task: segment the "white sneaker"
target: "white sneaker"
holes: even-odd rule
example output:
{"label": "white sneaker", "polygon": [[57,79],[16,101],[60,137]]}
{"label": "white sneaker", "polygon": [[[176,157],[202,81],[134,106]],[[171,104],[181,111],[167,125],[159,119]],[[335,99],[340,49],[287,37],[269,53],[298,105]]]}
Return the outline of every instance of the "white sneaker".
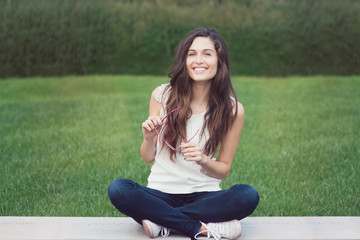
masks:
{"label": "white sneaker", "polygon": [[[232,220],[232,221],[216,223],[208,223],[207,225],[201,222],[201,224],[207,229],[205,230],[200,232],[195,235],[195,239],[208,239],[212,237],[217,240],[219,240],[222,238],[233,240],[235,240],[241,236],[242,230],[241,225],[239,220]],[[200,236],[204,233],[207,233],[207,236]]]}
{"label": "white sneaker", "polygon": [[162,237],[165,237],[169,236],[170,232],[170,230],[166,228],[156,224],[148,220],[142,220],[142,224],[145,231],[148,237],[153,238],[158,237],[160,233]]}

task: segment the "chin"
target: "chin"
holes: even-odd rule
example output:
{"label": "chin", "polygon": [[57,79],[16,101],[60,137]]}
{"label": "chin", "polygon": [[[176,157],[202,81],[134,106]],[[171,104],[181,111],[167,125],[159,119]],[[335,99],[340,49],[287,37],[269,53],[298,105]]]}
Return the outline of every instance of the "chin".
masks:
{"label": "chin", "polygon": [[204,77],[198,76],[194,76],[196,77],[191,77],[192,80],[196,82],[208,81],[213,79],[215,77],[211,77],[203,76]]}

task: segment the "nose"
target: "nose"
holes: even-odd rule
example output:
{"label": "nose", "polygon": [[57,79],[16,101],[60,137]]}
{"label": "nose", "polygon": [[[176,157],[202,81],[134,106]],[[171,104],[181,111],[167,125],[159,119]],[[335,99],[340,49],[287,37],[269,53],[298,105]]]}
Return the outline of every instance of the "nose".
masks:
{"label": "nose", "polygon": [[203,58],[201,54],[198,54],[196,58],[196,61],[194,61],[198,64],[204,63],[203,62]]}

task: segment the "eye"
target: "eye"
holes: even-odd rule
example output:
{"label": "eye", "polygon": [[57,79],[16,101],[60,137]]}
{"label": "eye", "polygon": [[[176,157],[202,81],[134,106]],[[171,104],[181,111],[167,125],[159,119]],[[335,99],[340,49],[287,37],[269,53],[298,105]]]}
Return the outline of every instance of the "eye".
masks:
{"label": "eye", "polygon": [[194,52],[190,52],[189,51],[188,56],[195,56],[195,53]]}

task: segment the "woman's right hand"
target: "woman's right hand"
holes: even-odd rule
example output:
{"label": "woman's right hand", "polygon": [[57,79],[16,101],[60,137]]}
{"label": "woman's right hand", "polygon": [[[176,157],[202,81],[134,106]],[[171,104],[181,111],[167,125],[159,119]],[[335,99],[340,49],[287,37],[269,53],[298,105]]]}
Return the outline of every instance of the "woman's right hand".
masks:
{"label": "woman's right hand", "polygon": [[162,124],[163,124],[159,116],[149,116],[147,120],[142,123],[142,132],[145,140],[152,140],[157,134],[155,130],[156,127],[158,131],[160,131]]}

